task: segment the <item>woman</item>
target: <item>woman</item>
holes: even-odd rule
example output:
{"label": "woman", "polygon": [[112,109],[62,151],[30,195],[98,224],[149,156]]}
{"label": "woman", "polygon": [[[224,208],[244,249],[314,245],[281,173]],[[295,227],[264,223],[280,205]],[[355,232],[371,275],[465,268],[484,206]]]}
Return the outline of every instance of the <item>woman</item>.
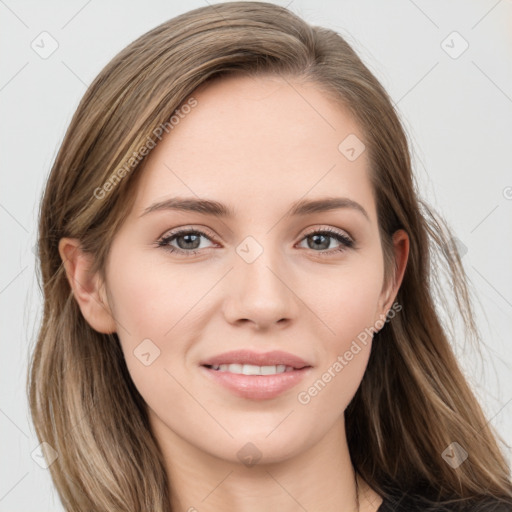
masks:
{"label": "woman", "polygon": [[448,228],[416,197],[406,137],[387,93],[344,40],[333,31],[309,25],[286,9],[261,2],[233,2],[200,8],[170,20],[139,38],[114,58],[89,87],[71,123],[48,180],[40,214],[39,251],[45,302],[43,320],[30,371],[30,405],[38,436],[59,454],[49,469],[66,510],[247,511],[272,509],[376,512],[423,510],[512,510],[512,490],[508,468],[492,430],[460,370],[435,307],[433,290],[438,279],[430,256],[440,255],[452,280],[456,301],[471,333],[475,332],[463,269]]}

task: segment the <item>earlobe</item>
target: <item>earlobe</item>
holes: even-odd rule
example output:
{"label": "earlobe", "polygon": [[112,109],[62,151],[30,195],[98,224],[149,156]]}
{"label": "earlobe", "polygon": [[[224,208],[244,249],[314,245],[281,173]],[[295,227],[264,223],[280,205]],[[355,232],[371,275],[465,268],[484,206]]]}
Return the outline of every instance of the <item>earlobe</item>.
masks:
{"label": "earlobe", "polygon": [[101,333],[112,333],[116,331],[116,325],[111,312],[107,297],[105,293],[103,284],[98,275],[90,272],[93,261],[93,256],[82,251],[80,243],[78,239],[68,238],[62,238],[59,242],[58,248],[73,295],[79,306],[83,316],[92,328]]}

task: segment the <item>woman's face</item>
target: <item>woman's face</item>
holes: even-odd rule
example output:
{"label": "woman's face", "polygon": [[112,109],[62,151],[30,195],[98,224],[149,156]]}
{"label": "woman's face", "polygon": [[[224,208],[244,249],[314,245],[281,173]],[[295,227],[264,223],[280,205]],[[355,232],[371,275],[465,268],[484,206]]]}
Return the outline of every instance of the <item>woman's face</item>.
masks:
{"label": "woman's face", "polygon": [[[273,77],[230,77],[199,88],[192,96],[198,101],[148,155],[133,208],[113,242],[106,269],[109,303],[131,377],[148,406],[151,423],[161,440],[172,440],[225,460],[242,461],[254,458],[269,462],[288,458],[307,450],[343,422],[343,413],[361,382],[370,353],[372,329],[380,329],[398,286],[384,288],[383,256],[362,133],[346,110],[326,98],[317,87]],[[240,359],[222,354],[240,349],[254,354]],[[214,357],[214,364],[235,364],[214,369],[203,366]],[[281,354],[265,359],[267,353],[275,351],[289,353],[289,361]],[[333,208],[320,207],[326,199],[339,201]],[[195,207],[202,201],[215,202],[215,207]],[[258,363],[245,367],[245,372],[265,375],[241,375],[244,363]],[[404,250],[404,243],[396,244],[396,251]],[[178,199],[188,207],[179,208]]]}

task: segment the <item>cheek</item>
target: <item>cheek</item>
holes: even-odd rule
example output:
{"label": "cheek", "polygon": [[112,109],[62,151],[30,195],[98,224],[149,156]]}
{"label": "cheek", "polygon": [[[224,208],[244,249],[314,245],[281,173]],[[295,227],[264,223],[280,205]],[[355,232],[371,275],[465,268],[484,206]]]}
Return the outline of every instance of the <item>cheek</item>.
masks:
{"label": "cheek", "polygon": [[315,312],[324,325],[322,329],[325,339],[335,340],[335,344],[340,348],[357,336],[361,332],[373,325],[378,314],[378,306],[382,288],[383,270],[378,259],[367,258],[359,260],[356,264],[337,269],[330,274],[330,279],[321,279],[318,275],[316,281],[318,286],[312,289],[309,283],[308,301]]}
{"label": "cheek", "polygon": [[[141,341],[140,337],[164,340],[172,337],[173,329],[183,321],[189,321],[189,314],[215,281],[211,274],[203,275],[193,271],[191,266],[172,265],[158,254],[156,259],[153,254],[135,253],[126,257],[116,257],[114,250],[110,266],[109,286],[113,300],[115,319],[126,330],[120,329],[127,339],[133,335],[133,342]],[[162,249],[151,249],[158,252]]]}
{"label": "cheek", "polygon": [[332,418],[346,408],[356,392],[364,375],[371,349],[373,330],[378,313],[378,305],[382,287],[383,271],[382,261],[377,250],[373,255],[353,261],[353,264],[329,269],[327,273],[325,268],[309,277],[307,287],[302,289],[302,296],[310,309],[315,315],[310,317],[315,325],[315,337],[318,344],[319,367],[311,379],[302,386],[297,397],[304,410],[326,418]]}
{"label": "cheek", "polygon": [[179,386],[169,373],[173,374],[180,381],[184,380],[185,369],[182,363],[188,347],[197,338],[194,329],[198,329],[198,336],[204,312],[202,299],[218,278],[212,272],[206,273],[193,272],[191,266],[172,265],[161,258],[151,258],[134,252],[126,256],[120,257],[125,252],[118,249],[112,251],[108,272],[109,278],[108,282],[115,320],[118,326],[118,334],[129,372],[138,390],[149,404],[158,397],[160,393],[168,394],[170,388],[177,390]]}

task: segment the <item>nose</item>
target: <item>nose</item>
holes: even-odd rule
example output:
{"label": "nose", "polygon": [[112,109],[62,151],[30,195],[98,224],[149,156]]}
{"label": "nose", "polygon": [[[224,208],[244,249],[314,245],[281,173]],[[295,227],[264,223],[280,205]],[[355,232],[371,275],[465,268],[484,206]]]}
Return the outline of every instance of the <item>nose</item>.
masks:
{"label": "nose", "polygon": [[278,261],[278,257],[270,257],[270,250],[265,249],[254,261],[248,262],[236,255],[233,269],[228,275],[224,305],[224,314],[227,321],[233,325],[237,324],[250,323],[257,330],[265,330],[274,326],[283,327],[291,322],[297,315],[297,297],[293,290],[293,284],[290,272],[285,270],[282,259]]}

